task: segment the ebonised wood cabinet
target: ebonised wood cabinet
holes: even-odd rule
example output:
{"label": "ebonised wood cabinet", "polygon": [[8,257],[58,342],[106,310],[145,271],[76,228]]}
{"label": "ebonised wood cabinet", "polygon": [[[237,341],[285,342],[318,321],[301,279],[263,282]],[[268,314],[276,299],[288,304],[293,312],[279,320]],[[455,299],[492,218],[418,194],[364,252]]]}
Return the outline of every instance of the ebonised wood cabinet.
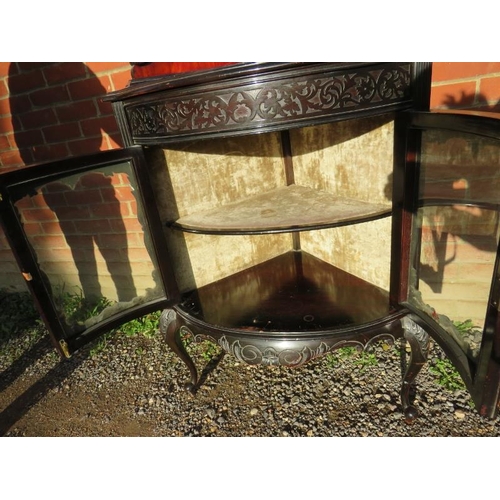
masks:
{"label": "ebonised wood cabinet", "polygon": [[[411,403],[411,388],[425,360],[430,336],[442,347],[459,370],[481,415],[494,416],[498,406],[500,343],[498,323],[498,230],[500,162],[500,134],[496,117],[468,113],[429,113],[431,65],[424,63],[241,63],[209,70],[147,78],[109,95],[126,145],[124,149],[27,168],[0,176],[2,223],[26,279],[59,351],[66,356],[109,329],[152,310],[163,310],[159,325],[169,347],[185,362],[190,374],[188,389],[196,391],[199,372],[183,346],[183,333],[212,340],[243,362],[296,367],[340,347],[353,345],[365,350],[378,340],[406,339],[412,351],[402,378],[402,406],[408,421],[418,413]],[[481,274],[488,277],[481,298],[484,310],[472,334],[463,335],[453,318],[457,301],[447,288],[453,281],[443,268],[466,269],[470,247],[489,256],[481,261]],[[71,286],[80,290],[84,299],[101,305],[91,317],[68,312],[64,304]],[[54,247],[29,233],[32,222],[56,225],[65,238]],[[449,234],[471,245],[450,256]]]}

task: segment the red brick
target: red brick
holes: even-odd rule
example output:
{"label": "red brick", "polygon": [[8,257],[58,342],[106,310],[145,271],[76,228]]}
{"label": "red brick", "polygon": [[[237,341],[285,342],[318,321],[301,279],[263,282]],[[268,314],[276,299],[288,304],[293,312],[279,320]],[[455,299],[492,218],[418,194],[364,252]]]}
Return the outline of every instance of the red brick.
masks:
{"label": "red brick", "polygon": [[84,190],[80,190],[68,191],[65,194],[64,192],[68,205],[86,205],[102,203],[101,193],[101,189],[88,189]]}
{"label": "red brick", "polygon": [[474,110],[481,111],[493,112],[498,113],[500,112],[500,101],[496,103],[479,105],[478,105],[474,107]]}
{"label": "red brick", "polygon": [[[46,206],[53,207],[51,208],[62,207],[67,206],[67,202],[64,191],[62,191],[62,186],[60,191],[54,192],[52,191],[44,193],[43,197],[43,201],[42,203]],[[53,182],[49,186],[53,187]]]}
{"label": "red brick", "polygon": [[16,201],[15,205],[18,209],[22,209],[23,210],[28,208],[32,208],[34,207],[31,196],[26,196]]}
{"label": "red brick", "polygon": [[32,197],[32,202],[34,207],[42,208],[45,209],[49,208],[45,197],[45,194],[42,194],[39,190],[38,193],[33,196]]}
{"label": "red brick", "polygon": [[40,223],[42,232],[44,234],[53,234],[57,235],[58,234],[62,234],[62,230],[60,224],[57,220],[53,220],[55,221],[46,222],[42,222]]}
{"label": "red brick", "polygon": [[0,97],[5,97],[9,95],[6,79],[0,79]]}
{"label": "red brick", "polygon": [[50,62],[18,62],[20,63],[16,63],[18,67],[20,72],[25,73],[31,72],[35,70],[40,70],[47,66],[53,65],[58,63]]}
{"label": "red brick", "polygon": [[88,119],[81,123],[82,130],[85,136],[92,135],[101,134],[101,130],[103,130],[109,134],[118,133],[118,126],[116,120],[113,115],[107,117],[99,117],[92,119]]}
{"label": "red brick", "polygon": [[500,76],[495,78],[484,78],[480,80],[480,87],[481,103],[492,103],[496,104],[500,99]]}
{"label": "red brick", "polygon": [[118,200],[115,189],[110,185],[104,187],[104,186],[100,189],[101,195],[104,202],[111,202],[118,203]]}
{"label": "red brick", "polygon": [[53,249],[58,248],[66,248],[67,244],[64,236],[60,235],[45,235],[43,236],[34,236],[31,240],[34,244],[35,247],[40,248],[40,247]]}
{"label": "red brick", "polygon": [[118,200],[122,202],[127,201],[136,201],[136,198],[133,193],[130,187],[117,187],[115,190],[115,195]]}
{"label": "red brick", "polygon": [[84,259],[85,254],[83,250],[77,249],[72,250],[68,248],[57,248],[55,249],[45,249],[38,251],[39,261],[44,262],[57,262],[61,263],[68,262],[74,262],[73,251],[76,255],[76,258],[80,261]]}
{"label": "red brick", "polygon": [[10,94],[15,95],[32,90],[46,87],[46,83],[44,78],[42,72],[37,70],[28,73],[24,73],[17,75],[9,77],[8,82],[8,86]]}
{"label": "red brick", "polygon": [[10,101],[11,114],[13,115],[18,114],[25,113],[32,110],[32,104],[29,98],[29,94],[21,94],[23,95],[10,96],[9,103]]}
{"label": "red brick", "polygon": [[109,144],[108,150],[109,149],[115,149],[124,147],[123,139],[121,135],[122,134],[116,133],[118,134],[107,135],[105,136]]}
{"label": "red brick", "polygon": [[0,62],[0,77],[3,75],[8,75],[10,70],[10,66],[13,65],[13,66],[17,71],[17,66],[16,68],[15,63],[7,62]]}
{"label": "red brick", "polygon": [[113,218],[117,218],[126,217],[130,216],[129,203],[123,203],[118,205],[115,203],[103,203],[91,207],[92,216],[96,217]]}
{"label": "red brick", "polygon": [[90,212],[88,206],[80,207],[73,206],[69,206],[57,211],[57,216],[60,221],[67,221],[86,220],[90,218]]}
{"label": "red brick", "polygon": [[72,100],[78,100],[90,98],[98,96],[102,96],[108,92],[109,84],[109,79],[107,76],[104,80],[105,84],[104,86],[99,79],[95,78],[88,79],[72,82],[67,84],[68,89]]}
{"label": "red brick", "polygon": [[98,136],[95,138],[86,138],[78,140],[70,141],[67,144],[68,147],[72,155],[83,155],[97,152],[101,150],[102,137]]}
{"label": "red brick", "polygon": [[15,141],[19,149],[24,148],[31,148],[32,146],[44,144],[44,139],[42,134],[39,129],[33,129],[25,132],[21,131],[20,132],[16,132],[15,137]]}
{"label": "red brick", "polygon": [[94,172],[90,172],[81,177],[79,181],[79,186],[86,188],[95,188],[96,190],[100,190],[104,187],[110,186],[110,179],[104,176],[100,173]]}
{"label": "red brick", "polygon": [[126,255],[127,255],[131,262],[140,262],[142,261],[149,262],[151,261],[151,257],[148,252],[147,249],[143,248],[129,248]]}
{"label": "red brick", "polygon": [[100,116],[113,116],[113,112],[111,103],[109,102],[105,102],[100,98],[95,98],[95,101],[99,111]]}
{"label": "red brick", "polygon": [[135,201],[130,201],[132,202],[128,202],[130,214],[134,216],[137,216],[137,202]]}
{"label": "red brick", "polygon": [[116,262],[124,262],[128,261],[128,258],[124,258],[122,254],[123,250],[121,251],[113,249],[106,249],[106,260],[100,252],[93,253],[95,252],[89,253],[91,254],[87,256],[91,259],[95,259],[95,261],[99,263],[107,261]]}
{"label": "red brick", "polygon": [[128,248],[129,244],[128,238],[123,237],[125,235],[109,233],[111,234],[100,234],[96,237],[99,243],[99,247],[120,249],[121,248]]}
{"label": "red brick", "polygon": [[11,148],[11,144],[10,143],[7,135],[0,135],[0,153],[5,150],[7,150]]}
{"label": "red brick", "polygon": [[[68,187],[64,182],[56,181],[45,185],[45,189],[44,189],[46,193],[58,193],[67,191]],[[60,201],[62,205],[63,204],[65,203],[65,198],[61,198],[57,199],[52,200],[56,202]]]}
{"label": "red brick", "polygon": [[62,159],[68,157],[69,155],[67,147],[65,143],[60,144],[46,145],[35,146],[32,152],[33,154],[33,162],[42,162],[52,160]]}
{"label": "red brick", "polygon": [[69,101],[69,94],[67,89],[65,85],[55,86],[47,88],[40,89],[29,93],[29,97],[34,106],[50,106],[61,102],[65,102]]}
{"label": "red brick", "polygon": [[468,79],[487,74],[492,73],[500,72],[500,62],[434,62],[432,69],[432,78],[433,82],[437,82],[449,80]]}
{"label": "red brick", "polygon": [[24,210],[23,215],[27,221],[32,222],[37,222],[50,221],[57,220],[55,214],[49,209],[33,209],[29,210]]}
{"label": "red brick", "polygon": [[130,82],[131,78],[131,75],[130,70],[125,70],[127,71],[122,71],[114,73],[113,72],[110,76],[112,82],[113,88],[113,90],[119,90],[124,88],[127,87]]}
{"label": "red brick", "polygon": [[57,123],[57,118],[54,111],[48,108],[47,109],[35,110],[19,115],[19,118],[22,125],[23,129],[28,130],[34,128],[40,128],[48,125],[52,125]]}
{"label": "red brick", "polygon": [[107,219],[97,219],[93,218],[95,219],[89,220],[75,221],[76,231],[80,233],[93,234],[109,233],[111,230],[110,221]]}
{"label": "red brick", "polygon": [[115,219],[110,220],[111,229],[115,232],[136,232],[142,235],[143,233],[143,228],[141,224],[137,218],[125,218],[121,220]]}
{"label": "red brick", "polygon": [[72,80],[85,78],[87,75],[87,70],[85,64],[81,62],[65,62],[61,63],[58,63],[45,68],[43,72],[49,84],[65,82]]}
{"label": "red brick", "polygon": [[[114,173],[114,174],[108,177],[111,185],[114,187],[123,185],[122,178],[122,174],[116,173]],[[130,183],[125,184],[128,186],[129,184]]]}
{"label": "red brick", "polygon": [[13,132],[14,130],[12,123],[12,119],[9,117],[0,117],[0,133],[4,134],[5,133],[9,132]]}
{"label": "red brick", "polygon": [[60,124],[42,128],[45,140],[49,143],[61,142],[76,138],[81,137],[81,131],[79,125],[76,123],[69,123],[65,124]]}
{"label": "red brick", "polygon": [[3,152],[0,157],[0,163],[4,166],[12,166],[23,165],[24,163],[22,158],[18,150],[8,150],[10,151]]}
{"label": "red brick", "polygon": [[130,76],[130,71],[131,67],[128,62],[86,62],[85,64],[90,71],[94,73],[99,73],[123,68],[124,70],[128,70]]}
{"label": "red brick", "polygon": [[92,100],[87,100],[56,107],[55,110],[60,122],[64,122],[79,121],[88,118],[95,117],[97,113],[96,106]]}
{"label": "red brick", "polygon": [[468,82],[466,83],[452,84],[440,86],[433,86],[431,92],[431,108],[468,108],[472,106],[475,100],[476,86],[474,82]]}
{"label": "red brick", "polygon": [[23,228],[25,232],[28,236],[32,236],[39,235],[43,233],[40,223],[36,222],[31,222],[23,224]]}
{"label": "red brick", "polygon": [[11,113],[10,101],[8,97],[4,97],[6,98],[0,98],[0,115],[10,115]]}

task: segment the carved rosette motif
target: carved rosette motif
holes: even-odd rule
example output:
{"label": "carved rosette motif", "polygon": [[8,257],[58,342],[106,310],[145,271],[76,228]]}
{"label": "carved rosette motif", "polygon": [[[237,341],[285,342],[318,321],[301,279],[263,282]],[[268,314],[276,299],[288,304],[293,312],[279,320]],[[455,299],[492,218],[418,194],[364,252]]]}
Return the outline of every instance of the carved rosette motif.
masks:
{"label": "carved rosette motif", "polygon": [[133,136],[138,138],[157,137],[165,137],[187,133],[237,129],[249,125],[262,124],[269,125],[306,118],[315,118],[335,112],[349,111],[401,101],[409,97],[410,81],[410,64],[394,64],[391,68],[366,70],[356,70],[343,74],[334,74],[313,78],[267,82],[260,84],[250,84],[234,89],[215,92],[203,92],[189,97],[165,98],[160,101],[127,107],[126,110]]}

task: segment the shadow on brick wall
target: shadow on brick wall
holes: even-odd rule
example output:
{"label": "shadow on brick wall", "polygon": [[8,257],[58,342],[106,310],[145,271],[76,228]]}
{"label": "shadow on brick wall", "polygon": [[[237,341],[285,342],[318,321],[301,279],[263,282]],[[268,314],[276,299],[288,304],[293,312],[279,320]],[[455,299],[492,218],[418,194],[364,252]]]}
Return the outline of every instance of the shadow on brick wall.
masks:
{"label": "shadow on brick wall", "polygon": [[[462,91],[459,98],[453,95],[449,94],[442,100],[439,107],[441,108],[456,109],[463,109],[493,112],[500,113],[500,99],[495,103],[489,103],[485,95],[480,93],[475,94],[467,93]],[[499,95],[500,93],[500,87],[499,89]]]}
{"label": "shadow on brick wall", "polygon": [[99,101],[107,92],[97,76],[82,62],[55,63],[24,63],[10,63],[8,77],[9,97],[15,141],[19,150],[20,157],[25,165],[87,153],[99,152],[102,144],[103,131],[110,135],[116,136],[118,130],[109,106]]}

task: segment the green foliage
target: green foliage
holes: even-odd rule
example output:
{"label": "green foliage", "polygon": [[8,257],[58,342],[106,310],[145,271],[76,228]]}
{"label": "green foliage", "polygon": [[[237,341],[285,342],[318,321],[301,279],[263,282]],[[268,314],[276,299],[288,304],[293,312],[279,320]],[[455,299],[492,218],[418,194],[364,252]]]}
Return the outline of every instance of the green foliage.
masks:
{"label": "green foliage", "polygon": [[116,332],[112,331],[106,333],[97,339],[92,345],[89,351],[90,356],[92,357],[102,352],[106,349],[110,339],[113,335]]}
{"label": "green foliage", "polygon": [[78,291],[73,293],[62,290],[58,293],[55,299],[57,309],[63,313],[68,325],[82,324],[87,320],[98,315],[107,307],[113,304],[111,301],[105,297],[89,298],[84,297],[82,289],[78,289]]}
{"label": "green foliage", "polygon": [[363,371],[369,367],[377,366],[378,364],[378,360],[375,354],[370,352],[362,351],[364,352],[361,352],[360,356],[354,360],[354,364],[360,367],[362,372]]}
{"label": "green foliage", "polygon": [[156,311],[130,321],[122,325],[118,330],[128,337],[132,337],[137,335],[141,335],[147,338],[153,338],[157,334],[160,315],[161,311]]}
{"label": "green foliage", "polygon": [[221,349],[218,345],[211,340],[207,339],[203,339],[202,341],[195,341],[192,335],[188,333],[181,332],[181,339],[184,346],[186,350],[191,356],[195,357],[199,357],[208,362],[220,353]]}
{"label": "green foliage", "polygon": [[450,360],[446,358],[435,358],[429,368],[430,372],[435,375],[437,379],[437,383],[447,390],[452,391],[465,389],[465,385],[458,372],[452,364]]}
{"label": "green foliage", "polygon": [[378,365],[378,360],[375,354],[371,352],[365,351],[360,352],[358,348],[350,346],[340,348],[331,353],[327,354],[326,360],[330,367],[336,367],[345,360],[350,359],[354,365],[360,367],[362,372],[369,367]]}
{"label": "green foliage", "polygon": [[467,333],[473,330],[474,330],[478,329],[470,319],[461,322],[455,321],[453,323],[457,330],[461,333]]}

